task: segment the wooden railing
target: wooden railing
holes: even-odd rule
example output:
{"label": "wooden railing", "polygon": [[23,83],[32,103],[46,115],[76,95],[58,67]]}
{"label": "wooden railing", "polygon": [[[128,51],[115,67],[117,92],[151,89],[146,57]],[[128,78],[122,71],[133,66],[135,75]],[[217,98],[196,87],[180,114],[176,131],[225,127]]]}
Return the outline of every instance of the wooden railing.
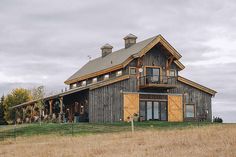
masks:
{"label": "wooden railing", "polygon": [[157,75],[145,75],[147,76],[143,76],[139,78],[139,86],[154,85],[162,84],[162,85],[166,84],[167,85],[176,85],[177,83],[177,77],[175,76],[158,75]]}

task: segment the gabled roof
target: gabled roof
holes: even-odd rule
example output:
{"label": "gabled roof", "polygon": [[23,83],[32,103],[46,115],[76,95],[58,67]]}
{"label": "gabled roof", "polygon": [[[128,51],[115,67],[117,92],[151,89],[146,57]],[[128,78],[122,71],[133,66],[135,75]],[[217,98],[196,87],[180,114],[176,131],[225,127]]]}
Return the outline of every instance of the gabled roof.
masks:
{"label": "gabled roof", "polygon": [[185,69],[184,68],[183,64],[178,61],[176,61],[182,57],[161,35],[159,35],[147,39],[137,43],[133,45],[128,48],[124,48],[117,51],[113,52],[108,55],[104,57],[100,57],[90,61],[86,64],[74,74],[65,81],[66,84],[70,84],[75,82],[89,78],[115,70],[117,70],[124,67],[135,58],[140,57],[141,57],[157,44],[160,43],[167,49],[170,54],[174,56],[176,60],[175,64],[181,69]]}
{"label": "gabled roof", "polygon": [[213,96],[215,96],[215,95],[217,92],[216,91],[206,87],[190,80],[185,78],[181,76],[178,76],[178,81],[179,81],[183,83],[198,89],[209,94]]}

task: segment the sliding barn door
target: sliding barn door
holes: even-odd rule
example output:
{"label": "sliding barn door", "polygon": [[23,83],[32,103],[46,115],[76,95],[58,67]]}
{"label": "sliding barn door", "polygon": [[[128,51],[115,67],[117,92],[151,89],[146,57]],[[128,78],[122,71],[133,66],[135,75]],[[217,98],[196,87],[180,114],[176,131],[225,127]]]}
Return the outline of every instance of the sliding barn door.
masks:
{"label": "sliding barn door", "polygon": [[169,95],[168,98],[168,121],[171,122],[182,122],[183,120],[183,109],[182,96],[180,95]]}
{"label": "sliding barn door", "polygon": [[125,93],[124,96],[124,121],[129,121],[129,117],[132,117],[135,113],[139,114],[139,94],[129,93]]}

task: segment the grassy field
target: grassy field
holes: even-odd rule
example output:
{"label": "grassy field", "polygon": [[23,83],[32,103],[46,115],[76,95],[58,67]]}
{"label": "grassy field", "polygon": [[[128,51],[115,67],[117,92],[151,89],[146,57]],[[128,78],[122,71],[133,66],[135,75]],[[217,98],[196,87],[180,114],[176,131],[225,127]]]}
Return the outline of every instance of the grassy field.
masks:
{"label": "grassy field", "polygon": [[[35,124],[28,124],[18,125],[15,127],[14,125],[4,126],[0,127],[0,135],[1,137],[1,133],[13,133],[14,129],[16,130],[16,135],[17,137],[22,136],[45,135],[51,134],[56,135],[74,135],[72,136],[91,134],[106,133],[110,133],[126,131],[130,131],[131,127],[130,123],[118,122],[120,123],[116,123],[110,124],[111,123],[103,124],[91,124],[87,123],[71,124],[72,123],[67,124],[47,123],[41,124],[43,125]],[[206,123],[208,122],[203,123],[191,122],[178,123],[162,122],[154,121],[150,121],[148,122],[138,122],[134,123],[135,129],[135,130],[158,129],[179,129],[189,127],[203,126],[208,125],[213,125],[210,123]]]}
{"label": "grassy field", "polygon": [[[97,157],[143,157],[149,156],[154,157],[158,156],[165,157],[175,156],[188,157],[196,157],[200,156],[207,157],[219,157],[223,156],[232,157],[236,156],[236,125],[232,124],[217,124],[219,125],[201,123],[199,128],[197,123],[182,123],[148,122],[143,123],[136,123],[136,130],[132,135],[129,124],[124,123],[110,124],[84,124],[74,125],[75,132],[73,137],[70,134],[71,125],[51,124],[45,124],[41,126],[37,124],[19,126],[20,132],[16,140],[10,139],[0,142],[0,157],[7,157],[15,156],[20,157],[28,157],[32,156],[41,157],[62,157],[66,156]],[[0,128],[1,131],[9,131],[13,129],[9,126]],[[61,130],[65,130],[62,133]]]}

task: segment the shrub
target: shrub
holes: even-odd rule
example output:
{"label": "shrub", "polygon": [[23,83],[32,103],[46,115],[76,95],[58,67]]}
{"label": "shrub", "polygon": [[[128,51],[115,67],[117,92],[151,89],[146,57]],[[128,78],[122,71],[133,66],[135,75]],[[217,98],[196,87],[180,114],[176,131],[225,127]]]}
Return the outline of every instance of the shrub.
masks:
{"label": "shrub", "polygon": [[213,122],[216,123],[223,123],[223,119],[219,117],[213,117]]}

